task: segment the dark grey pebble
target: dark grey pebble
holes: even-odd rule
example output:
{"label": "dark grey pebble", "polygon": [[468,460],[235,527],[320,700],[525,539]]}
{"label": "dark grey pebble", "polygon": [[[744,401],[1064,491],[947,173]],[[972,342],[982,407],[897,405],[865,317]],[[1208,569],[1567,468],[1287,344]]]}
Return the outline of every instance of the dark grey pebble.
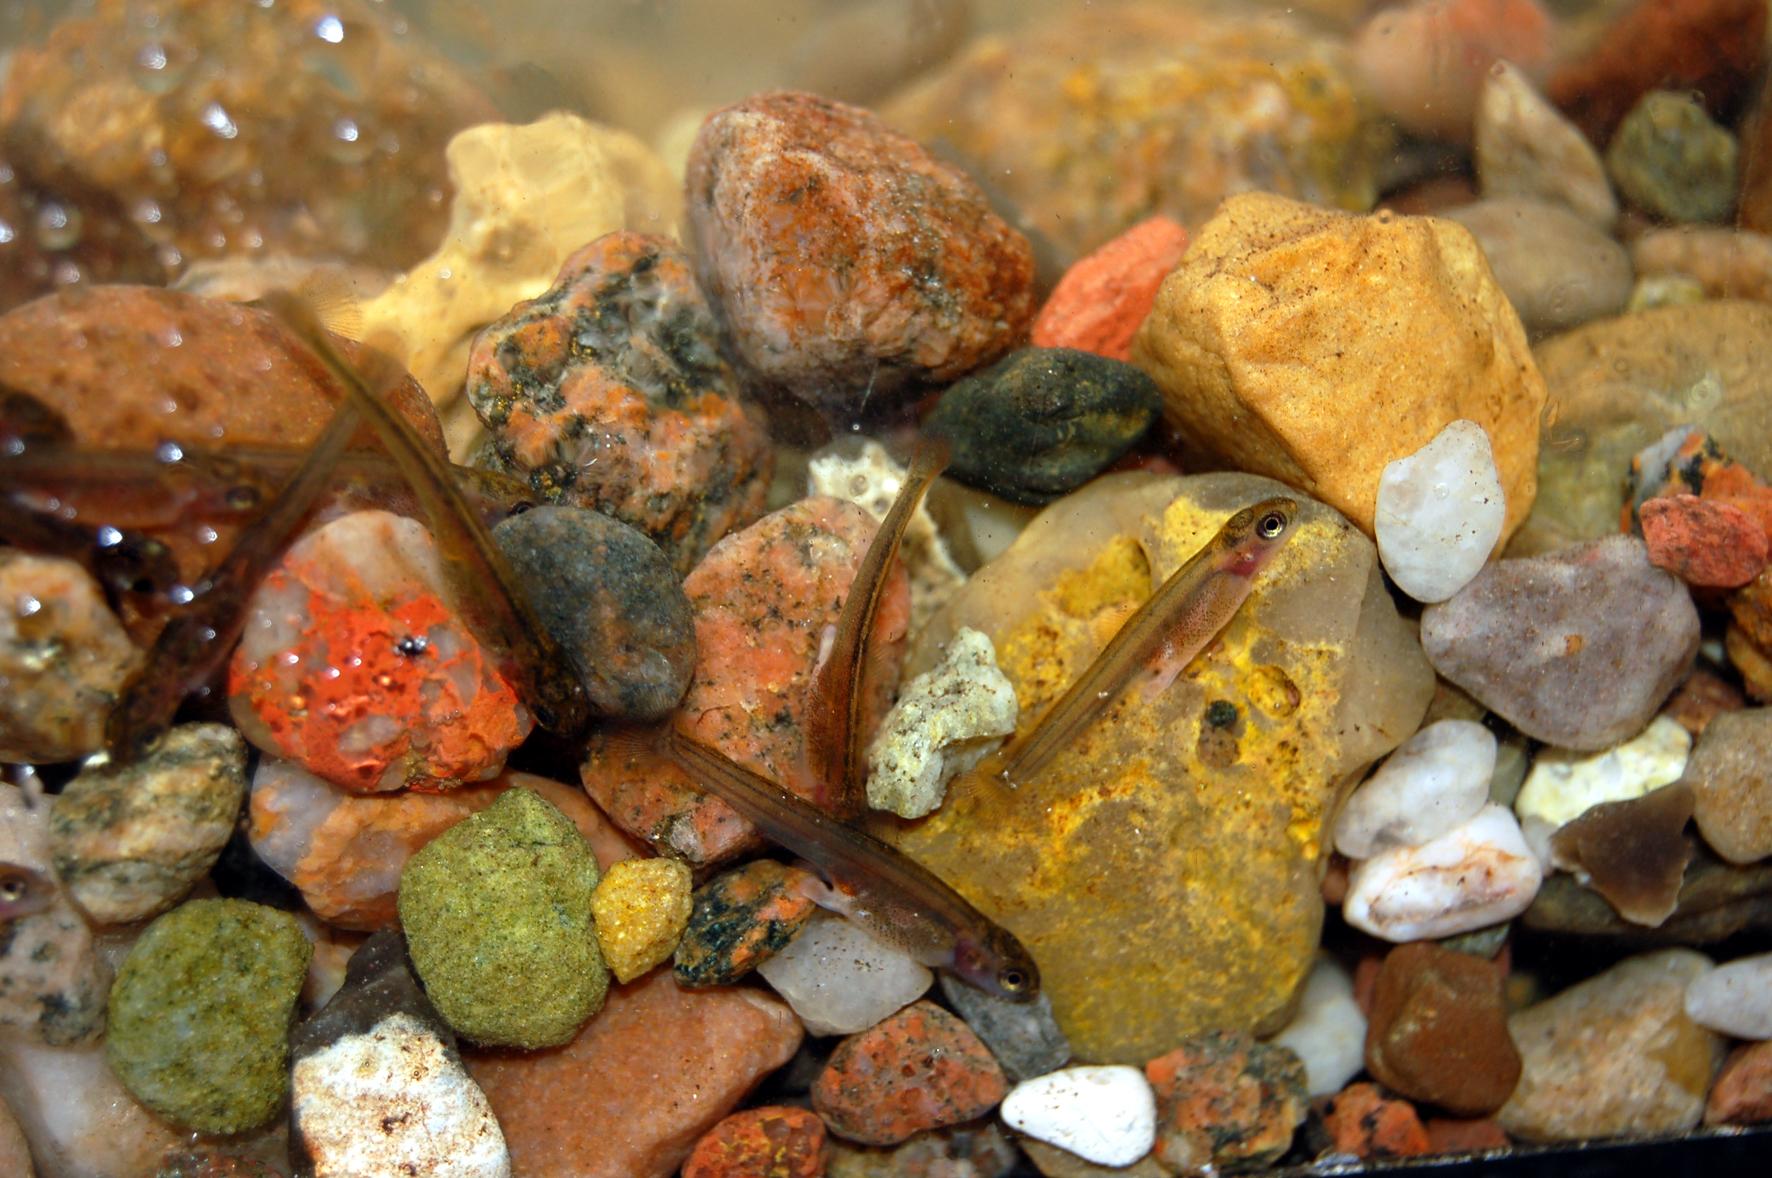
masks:
{"label": "dark grey pebble", "polygon": [[944,974],[938,976],[942,992],[951,1007],[988,1047],[1012,1081],[1016,1082],[1060,1069],[1071,1059],[1071,1046],[1055,1020],[1048,995],[1041,993],[1033,1002],[1019,1003],[997,998]]}

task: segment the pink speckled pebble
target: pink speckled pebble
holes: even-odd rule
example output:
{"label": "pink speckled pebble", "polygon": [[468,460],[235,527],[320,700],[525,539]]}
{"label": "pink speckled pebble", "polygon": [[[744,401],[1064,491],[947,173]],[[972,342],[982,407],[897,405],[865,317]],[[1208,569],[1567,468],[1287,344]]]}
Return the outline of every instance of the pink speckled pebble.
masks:
{"label": "pink speckled pebble", "polygon": [[993,1056],[965,1023],[934,1004],[921,1000],[839,1044],[811,1089],[813,1106],[834,1134],[869,1145],[896,1145],[921,1131],[973,1120],[997,1105],[1007,1093],[1007,1080]]}

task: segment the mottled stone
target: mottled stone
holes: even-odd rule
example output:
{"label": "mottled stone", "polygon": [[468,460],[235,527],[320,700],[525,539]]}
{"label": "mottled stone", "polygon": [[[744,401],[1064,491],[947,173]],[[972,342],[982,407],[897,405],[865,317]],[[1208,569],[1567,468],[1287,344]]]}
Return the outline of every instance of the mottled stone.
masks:
{"label": "mottled stone", "polygon": [[867,111],[802,92],[763,93],[709,115],[698,134],[687,164],[688,219],[696,247],[698,275],[729,329],[731,345],[752,379],[836,413],[918,384],[950,381],[1004,353],[1025,331],[1033,316],[1033,256],[1025,238],[1002,221],[970,179]]}
{"label": "mottled stone", "polygon": [[904,1141],[916,1132],[970,1121],[995,1107],[1009,1087],[991,1054],[964,1023],[930,1002],[917,1002],[860,1034],[842,1040],[812,1086],[812,1104],[832,1132],[862,1144],[887,1145]]}
{"label": "mottled stone", "polygon": [[1156,1094],[1158,1105],[1156,1156],[1172,1173],[1195,1175],[1271,1164],[1289,1149],[1295,1131],[1307,1114],[1305,1068],[1289,1049],[1256,1042],[1244,1032],[1213,1032],[1193,1039],[1146,1064],[1144,1070]]}
{"label": "mottled stone", "polygon": [[1707,957],[1686,949],[1672,949],[1633,958],[1510,1017],[1507,1027],[1524,1060],[1521,1079],[1497,1118],[1510,1135],[1533,1141],[1566,1141],[1600,1137],[1650,1136],[1684,1131],[1699,1123],[1707,1092],[1724,1053],[1718,1036],[1692,1022],[1682,1009],[1686,984],[1713,967]]}
{"label": "mottled stone", "polygon": [[1201,230],[1134,341],[1133,360],[1153,376],[1164,395],[1166,417],[1186,446],[1237,468],[1277,478],[1320,498],[1372,534],[1380,476],[1388,462],[1419,450],[1453,420],[1473,420],[1490,438],[1506,503],[1503,539],[1525,518],[1534,498],[1538,427],[1546,393],[1519,320],[1467,230],[1442,220],[1379,214],[1355,217],[1256,192],[1230,198]]}
{"label": "mottled stone", "polygon": [[679,574],[686,573],[717,540],[761,514],[774,459],[759,418],[739,400],[737,381],[719,351],[719,329],[682,248],[664,237],[624,232],[602,236],[566,259],[552,288],[518,306],[479,335],[469,365],[466,394],[492,435],[491,446],[480,457],[490,465],[522,476],[550,501],[596,509],[639,530],[665,550]]}
{"label": "mottled stone", "polygon": [[[1215,643],[1162,694],[1128,691],[1033,780],[1011,791],[990,780],[957,782],[946,805],[914,827],[884,832],[1018,936],[1038,960],[1056,1019],[1081,1059],[1140,1064],[1188,1034],[1219,1028],[1278,1030],[1311,963],[1323,917],[1316,862],[1326,852],[1328,811],[1338,784],[1384,753],[1417,725],[1433,686],[1414,637],[1396,616],[1371,544],[1331,511],[1305,500],[1293,534]],[[907,670],[931,665],[952,633],[967,626],[989,634],[1020,697],[1024,728],[1079,674],[1139,601],[1219,529],[1232,510],[1282,490],[1268,480],[1229,474],[1180,479],[1134,473],[1108,476],[1050,507],[923,631]]]}
{"label": "mottled stone", "polygon": [[583,684],[593,708],[612,718],[643,721],[659,720],[676,707],[696,664],[692,609],[666,556],[650,539],[632,527],[596,511],[544,505],[505,520],[493,528],[493,538],[527,588],[541,622],[558,643]]}
{"label": "mottled stone", "polygon": [[1738,507],[1726,501],[1708,500],[1692,495],[1671,495],[1648,499],[1638,511],[1651,563],[1672,572],[1693,587],[1734,588],[1747,584],[1766,568],[1768,557],[1768,535],[1759,523]]}
{"label": "mottled stone", "polygon": [[763,858],[713,878],[694,892],[692,914],[675,951],[674,971],[679,984],[695,987],[732,984],[791,942],[812,916],[815,906],[804,885],[812,880],[810,873]]}
{"label": "mottled stone", "polygon": [[1681,222],[1718,222],[1727,220],[1734,206],[1737,187],[1737,146],[1733,136],[1710,119],[1700,101],[1688,93],[1657,90],[1646,93],[1623,119],[1606,152],[1607,169],[1622,196],[1642,210],[1662,219]]}
{"label": "mottled stone", "polygon": [[1550,837],[1551,859],[1605,897],[1623,918],[1652,928],[1666,921],[1676,909],[1681,882],[1694,848],[1682,833],[1693,812],[1692,788],[1677,782],[1631,800],[1595,804]]}
{"label": "mottled stone", "polygon": [[814,1112],[796,1107],[771,1106],[749,1109],[726,1117],[699,1139],[682,1167],[682,1178],[824,1178],[828,1154],[824,1124]]}
{"label": "mottled stone", "polygon": [[608,867],[591,898],[591,910],[602,954],[619,982],[628,983],[672,956],[692,912],[691,873],[687,865],[669,858],[629,859]]}
{"label": "mottled stone", "polygon": [[39,793],[0,782],[0,863],[6,864],[8,918],[0,924],[0,1026],[24,1032],[19,1038],[61,1048],[95,1039],[105,1028],[105,1002],[112,974],[96,953],[91,930],[54,877],[48,803]]}
{"label": "mottled stone", "polygon": [[1366,1063],[1374,1076],[1389,1088],[1409,1098],[1433,1104],[1463,1117],[1493,1113],[1506,1101],[1521,1073],[1520,1055],[1509,1036],[1502,992],[1503,973],[1484,959],[1420,941],[1390,950],[1377,979],[1365,1048]]}
{"label": "mottled stone", "polygon": [[236,731],[218,724],[190,724],[172,728],[141,760],[126,766],[105,765],[77,774],[51,804],[50,831],[57,872],[73,897],[97,922],[115,923],[142,920],[169,909],[209,872],[234,829],[245,795],[246,746]]}
{"label": "mottled stone", "polygon": [[1475,237],[1498,282],[1530,335],[1537,337],[1554,334],[1621,311],[1632,290],[1633,267],[1624,247],[1590,222],[1559,204],[1532,197],[1488,197],[1481,201],[1447,211],[1444,216],[1465,226]]}
{"label": "mottled stone", "polygon": [[1688,763],[1685,780],[1694,793],[1694,816],[1703,838],[1719,855],[1733,863],[1752,863],[1772,855],[1772,793],[1766,785],[1766,766],[1772,759],[1772,711],[1757,708],[1715,716],[1700,738]]}
{"label": "mottled stone", "polygon": [[1428,1136],[1415,1109],[1407,1101],[1385,1097],[1375,1083],[1362,1082],[1351,1085],[1336,1096],[1330,1105],[1324,1119],[1336,1153],[1350,1154],[1363,1159],[1405,1158],[1427,1153],[1430,1148]]}
{"label": "mottled stone", "polygon": [[1161,213],[1136,224],[1073,264],[1055,286],[1031,327],[1030,340],[1035,347],[1077,349],[1118,360],[1129,360],[1132,339],[1154,302],[1159,285],[1184,255],[1188,240],[1186,228]]}
{"label": "mottled stone", "polygon": [[1483,197],[1520,197],[1559,202],[1599,229],[1610,229],[1619,211],[1600,157],[1586,137],[1556,111],[1519,68],[1500,60],[1491,67],[1479,95],[1473,138],[1474,160]]}

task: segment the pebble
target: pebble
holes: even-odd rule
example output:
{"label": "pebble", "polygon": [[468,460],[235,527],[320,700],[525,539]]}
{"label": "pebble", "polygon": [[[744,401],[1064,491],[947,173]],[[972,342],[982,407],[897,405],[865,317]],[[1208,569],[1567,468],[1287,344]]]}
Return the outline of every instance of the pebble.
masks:
{"label": "pebble", "polygon": [[1496,1118],[1510,1135],[1530,1141],[1567,1141],[1615,1137],[1646,1137],[1686,1131],[1699,1123],[1709,1087],[1723,1056],[1722,1040],[1686,1017],[1682,1006],[1688,984],[1713,968],[1708,958],[1689,949],[1670,949],[1634,957],[1509,1017],[1508,1029],[1524,1060],[1521,1080]]}
{"label": "pebble", "polygon": [[96,953],[92,932],[54,876],[48,801],[34,790],[29,792],[9,783],[0,783],[0,862],[37,874],[23,885],[29,889],[48,889],[49,895],[27,895],[8,902],[17,915],[0,924],[0,1030],[24,1032],[18,1038],[60,1048],[91,1041],[104,1032],[106,995],[112,984],[111,971]]}
{"label": "pebble", "polygon": [[590,901],[600,873],[588,845],[570,819],[532,790],[518,788],[507,791],[490,808],[456,825],[410,857],[401,876],[397,906],[414,965],[431,1000],[454,1031],[482,1044],[535,1048],[566,1043],[603,1003],[609,981],[591,922]]}
{"label": "pebble", "polygon": [[1069,348],[1019,348],[991,366],[950,386],[924,424],[924,432],[948,441],[952,453],[947,475],[1017,502],[1041,504],[1068,493],[1109,467],[1139,441],[1157,417],[1161,398],[1149,377],[1129,363]]}
{"label": "pebble", "polygon": [[1641,283],[1687,284],[1696,288],[1688,303],[1708,298],[1772,301],[1772,235],[1741,228],[1689,224],[1647,230],[1630,243],[1631,260]]}
{"label": "pebble", "polygon": [[1509,1036],[1502,992],[1503,971],[1479,957],[1423,942],[1399,946],[1388,953],[1377,978],[1364,1054],[1373,1076],[1394,1092],[1465,1117],[1485,1116],[1496,1111],[1506,1101],[1521,1073],[1520,1053]]}
{"label": "pebble", "polygon": [[1585,136],[1556,110],[1521,69],[1505,61],[1493,63],[1479,93],[1473,136],[1473,156],[1483,197],[1521,197],[1558,202],[1600,230],[1609,230],[1617,218],[1618,206],[1599,154]]}
{"label": "pebble", "polygon": [[1133,359],[1163,391],[1165,418],[1193,451],[1307,490],[1372,534],[1381,477],[1387,464],[1424,446],[1455,420],[1471,420],[1488,434],[1505,501],[1504,538],[1524,519],[1534,499],[1539,424],[1547,396],[1518,317],[1480,259],[1480,249],[1466,230],[1441,219],[1377,214],[1355,217],[1262,192],[1231,196],[1197,235],[1134,341]]}
{"label": "pebble", "polygon": [[1296,1054],[1306,1069],[1306,1093],[1312,1099],[1336,1093],[1363,1069],[1366,1016],[1354,996],[1353,980],[1346,970],[1327,954],[1320,954],[1307,977],[1293,1019],[1269,1041]]}
{"label": "pebble", "polygon": [[812,1086],[812,1104],[832,1133],[863,1144],[888,1145],[904,1141],[916,1132],[971,1121],[995,1107],[1009,1090],[1004,1075],[984,1045],[962,1021],[927,1001],[918,1001],[863,1032],[841,1040]]}
{"label": "pebble", "polygon": [[1735,867],[1704,854],[1698,854],[1688,868],[1673,916],[1652,931],[1626,921],[1600,896],[1568,875],[1557,874],[1547,878],[1538,898],[1522,919],[1524,926],[1538,931],[1627,940],[1648,945],[1705,945],[1723,941],[1745,930],[1772,928],[1772,866]]}
{"label": "pebble", "polygon": [[787,1106],[766,1106],[742,1111],[724,1118],[697,1141],[681,1171],[682,1178],[823,1178],[829,1160],[825,1128],[817,1115],[803,1108]]}
{"label": "pebble", "polygon": [[1715,1082],[1707,1099],[1703,1120],[1706,1125],[1748,1125],[1772,1121],[1772,1042],[1760,1042],[1741,1046],[1729,1057]]}
{"label": "pebble", "polygon": [[1696,1023],[1724,1035],[1747,1040],[1772,1040],[1772,952],[1733,960],[1695,978],[1688,985],[1684,1001],[1684,1012]]}
{"label": "pebble", "polygon": [[[1678,273],[1646,273],[1642,264],[1636,261],[1638,240],[1632,247],[1633,265],[1639,274],[1624,312],[1631,313],[1664,307],[1693,305],[1704,302],[1709,296],[1703,282],[1689,275]],[[1644,236],[1659,236],[1661,231],[1651,231]]]}
{"label": "pebble", "polygon": [[481,645],[451,603],[441,552],[423,524],[383,511],[359,511],[332,521],[292,544],[251,597],[243,635],[229,668],[229,707],[236,724],[255,746],[298,764],[328,781],[358,792],[382,792],[417,783],[441,788],[496,776],[507,753],[529,734],[534,721],[496,667],[494,653]]}
{"label": "pebble", "polygon": [[1429,1138],[1414,1107],[1406,1101],[1384,1096],[1376,1083],[1362,1082],[1350,1085],[1333,1099],[1324,1118],[1325,1127],[1330,1134],[1335,1152],[1365,1159],[1405,1158],[1426,1154],[1432,1148]]}
{"label": "pebble", "polygon": [[1536,197],[1492,197],[1444,212],[1444,216],[1465,226],[1477,240],[1496,278],[1532,338],[1548,336],[1621,311],[1630,297],[1634,276],[1630,255],[1606,231],[1559,203]]}
{"label": "pebble", "polygon": [[1031,327],[1030,342],[1039,349],[1077,349],[1120,361],[1128,361],[1133,337],[1154,303],[1159,286],[1180,261],[1189,242],[1186,227],[1160,213],[1135,224],[1073,264],[1054,287]]}
{"label": "pebble", "polygon": [[1685,871],[1694,849],[1683,833],[1694,808],[1690,787],[1679,782],[1627,801],[1599,803],[1550,836],[1548,861],[1575,873],[1580,881],[1601,894],[1626,921],[1653,928],[1662,924],[1675,912]]}
{"label": "pebble", "polygon": [[1445,719],[1426,726],[1405,742],[1350,796],[1334,823],[1335,848],[1351,859],[1363,859],[1394,847],[1418,846],[1440,837],[1474,816],[1489,799],[1489,785],[1495,766],[1497,741],[1482,724],[1469,720]]}
{"label": "pebble", "polygon": [[1215,1031],[1190,1038],[1179,1047],[1145,1064],[1144,1072],[1158,1100],[1156,1159],[1170,1172],[1197,1176],[1263,1166],[1275,1162],[1290,1148],[1295,1131],[1307,1115],[1305,1068],[1299,1058],[1285,1047],[1258,1042],[1242,1031]]}
{"label": "pebble", "polygon": [[1033,256],[1026,239],[1000,219],[972,181],[867,110],[803,93],[778,91],[758,95],[709,115],[698,134],[687,164],[688,217],[700,281],[727,326],[732,349],[751,378],[834,413],[853,411],[866,399],[892,398],[908,385],[949,382],[1002,355],[1027,329],[1033,314]]}
{"label": "pebble", "polygon": [[906,683],[868,748],[867,805],[910,819],[923,817],[941,805],[948,783],[977,765],[1015,731],[1019,711],[1013,686],[997,665],[996,654],[987,635],[964,627],[949,641],[942,663]]}
{"label": "pebble", "polygon": [[931,971],[897,947],[881,941],[859,925],[828,913],[818,913],[790,943],[758,965],[758,972],[791,1005],[811,1035],[849,1035],[867,1029],[925,994],[934,980]]}
{"label": "pebble", "polygon": [[1685,779],[1694,792],[1694,815],[1700,833],[1709,846],[1730,863],[1750,864],[1772,855],[1772,799],[1765,785],[1765,767],[1772,755],[1772,711],[1756,708],[1714,716],[1687,762]]}
{"label": "pebble", "polygon": [[315,1178],[348,1178],[369,1174],[420,1174],[451,1178],[509,1178],[510,1155],[486,1097],[467,1074],[450,1031],[420,989],[398,932],[389,928],[370,938],[352,957],[345,985],[323,1008],[296,1028],[291,1039],[291,1156],[305,1157]]}
{"label": "pebble", "polygon": [[1740,689],[1717,673],[1699,666],[1685,681],[1664,706],[1662,713],[1679,722],[1696,740],[1702,736],[1712,722],[1719,716],[1743,710],[1747,704]]}
{"label": "pebble", "polygon": [[1512,812],[1491,802],[1465,823],[1427,844],[1384,851],[1356,865],[1351,874],[1342,913],[1349,924],[1388,941],[1401,942],[1450,936],[1510,919],[1528,908],[1543,877],[1540,862],[1523,837]]}
{"label": "pebble", "polygon": [[[1012,1178],[1031,1157],[1042,1174],[1054,1174],[1053,1163],[1064,1164],[1064,1159],[1081,1168],[1090,1165],[1071,1155],[1030,1138],[1013,1142],[996,1121],[985,1121],[919,1133],[900,1145],[889,1147],[863,1146],[832,1137],[828,1178]],[[1126,1172],[1128,1178],[1146,1178],[1135,1169]]]}
{"label": "pebble", "polygon": [[1121,1065],[1068,1068],[1022,1081],[1004,1096],[999,1115],[1010,1128],[1061,1148],[1099,1166],[1128,1166],[1149,1153],[1156,1139],[1156,1103],[1150,1083],[1137,1068]]}
{"label": "pebble", "polygon": [[692,873],[686,864],[668,858],[626,859],[608,866],[591,897],[591,912],[601,953],[619,983],[628,983],[673,956],[692,912]]}
{"label": "pebble", "polygon": [[1538,79],[1544,75],[1552,57],[1554,25],[1551,17],[1536,0],[1415,0],[1376,12],[1353,36],[1352,47],[1356,68],[1378,105],[1405,128],[1418,134],[1461,142],[1469,140],[1482,84],[1493,63],[1504,59]]}
{"label": "pebble", "polygon": [[1054,1018],[1050,996],[1044,990],[1031,1001],[1018,1002],[996,997],[943,973],[936,977],[944,999],[989,1048],[1009,1079],[1016,1082],[1060,1069],[1071,1060],[1071,1046]]}
{"label": "pebble", "polygon": [[1563,826],[1596,804],[1637,798],[1679,779],[1685,768],[1691,746],[1691,735],[1673,719],[1658,715],[1641,733],[1603,752],[1587,756],[1551,749],[1540,752],[1513,806],[1522,822],[1549,832]]}
{"label": "pebble", "polygon": [[1638,511],[1650,562],[1674,574],[1691,586],[1705,588],[1735,588],[1751,582],[1768,564],[1769,549],[1767,534],[1757,521],[1729,502],[1681,494],[1648,499]]}
{"label": "pebble", "polygon": [[0,760],[24,763],[71,761],[96,750],[103,744],[105,722],[115,700],[144,658],[106,603],[101,588],[79,564],[66,558],[30,555],[12,548],[0,548],[0,601],[9,605],[0,611]]}
{"label": "pebble", "polygon": [[656,971],[629,985],[613,987],[606,1007],[563,1047],[545,1052],[466,1052],[470,1074],[485,1092],[506,1138],[515,1174],[589,1178],[671,1178],[698,1140],[733,1110],[764,1077],[791,1059],[803,1039],[800,1025],[786,1005],[759,989],[748,987],[696,992],[681,990],[667,971]]}
{"label": "pebble", "polygon": [[686,689],[695,665],[695,640],[691,607],[665,554],[641,532],[600,512],[564,506],[539,506],[496,524],[492,536],[522,582],[544,628],[551,634],[585,686],[592,708],[613,719],[641,721],[659,720],[673,711]]}
{"label": "pebble", "polygon": [[1504,1130],[1492,1118],[1466,1119],[1430,1117],[1423,1123],[1431,1146],[1429,1152],[1436,1154],[1470,1154],[1509,1148],[1510,1142]]}
{"label": "pebble", "polygon": [[1536,557],[1504,560],[1489,566],[1453,598],[1423,611],[1421,643],[1435,669],[1526,734],[1561,748],[1582,751],[1605,749],[1641,732],[1690,666],[1699,640],[1699,618],[1684,583],[1649,564],[1645,545],[1635,537],[1615,536]]}
{"label": "pebble", "polygon": [[207,1133],[237,1133],[263,1126],[279,1113],[289,1090],[289,1028],[313,950],[295,918],[274,909],[237,900],[193,900],[156,919],[133,944],[110,993],[107,1056],[113,1070],[136,1099],[175,1125]]}
{"label": "pebble", "polygon": [[808,872],[767,859],[758,859],[715,877],[694,891],[692,915],[675,951],[674,972],[679,984],[692,987],[731,985],[793,941],[811,919],[816,907],[806,886],[815,880]]}
{"label": "pebble", "polygon": [[1720,222],[1728,220],[1734,207],[1737,186],[1737,145],[1731,133],[1711,120],[1700,101],[1687,92],[1655,90],[1643,95],[1620,124],[1606,152],[1607,169],[1622,197],[1654,217],[1677,222]]}
{"label": "pebble", "polygon": [[598,238],[568,257],[551,289],[518,306],[480,333],[469,361],[466,395],[491,433],[491,445],[477,455],[479,462],[523,476],[544,499],[597,510],[640,531],[662,548],[681,577],[723,536],[760,516],[774,463],[761,418],[740,399],[736,375],[722,357],[720,329],[683,248],[667,238],[623,231]]}
{"label": "pebble", "polygon": [[4,1100],[0,1100],[0,1171],[14,1175],[18,1178],[36,1178],[36,1171],[33,1165],[28,1144],[24,1133],[12,1111]]}
{"label": "pebble", "polygon": [[220,724],[188,724],[174,727],[139,761],[127,766],[106,765],[81,771],[50,804],[49,829],[56,871],[74,900],[98,923],[121,923],[146,919],[171,908],[208,874],[232,834],[246,793],[246,745],[236,731]]}
{"label": "pebble", "polygon": [[1473,421],[1461,420],[1448,424],[1429,443],[1413,453],[1386,464],[1378,482],[1374,529],[1381,561],[1399,588],[1420,602],[1438,602],[1449,598],[1472,579],[1497,547],[1507,510],[1487,433]]}

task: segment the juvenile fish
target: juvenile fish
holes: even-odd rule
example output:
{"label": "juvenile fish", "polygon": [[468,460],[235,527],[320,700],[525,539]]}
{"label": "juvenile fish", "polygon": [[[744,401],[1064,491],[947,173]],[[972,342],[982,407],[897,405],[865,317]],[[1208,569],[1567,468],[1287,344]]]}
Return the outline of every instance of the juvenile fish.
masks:
{"label": "juvenile fish", "polygon": [[55,884],[47,875],[30,867],[10,861],[0,861],[0,925],[45,910],[55,898]]}
{"label": "juvenile fish", "polygon": [[1001,756],[1001,777],[1013,784],[1032,780],[1106,709],[1139,671],[1148,671],[1147,694],[1159,694],[1226,625],[1249,596],[1254,578],[1293,533],[1299,505],[1291,498],[1275,497],[1236,512],[1204,547],[1181,566],[1123,623],[1111,640],[1057,702],[1050,707],[1023,739],[1012,744]]}
{"label": "juvenile fish", "polygon": [[636,746],[671,759],[700,786],[724,800],[770,839],[812,863],[828,879],[831,895],[816,897],[821,904],[847,915],[884,941],[900,947],[927,966],[943,969],[988,994],[1015,1001],[1029,1001],[1038,994],[1039,976],[1034,961],[1014,935],[988,919],[950,886],[900,851],[841,823],[791,792],[665,724],[654,730],[627,729],[612,737],[611,750]]}

